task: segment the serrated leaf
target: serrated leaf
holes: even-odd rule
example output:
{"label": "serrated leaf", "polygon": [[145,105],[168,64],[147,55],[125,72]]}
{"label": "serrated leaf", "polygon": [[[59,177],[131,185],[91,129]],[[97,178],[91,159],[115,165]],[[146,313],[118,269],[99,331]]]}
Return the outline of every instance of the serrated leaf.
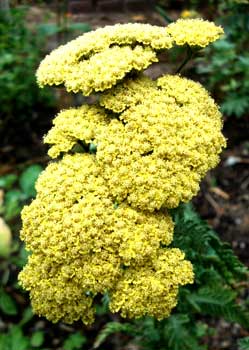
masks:
{"label": "serrated leaf", "polygon": [[187,327],[190,321],[189,317],[184,314],[178,314],[176,315],[172,315],[166,322],[164,329],[164,338],[167,343],[169,348],[173,350],[199,350],[204,349],[203,346],[199,345],[197,339],[189,333],[189,329]]}
{"label": "serrated leaf", "polygon": [[238,117],[242,116],[245,112],[247,109],[249,105],[249,102],[247,96],[239,97],[233,96],[229,96],[229,99],[225,100],[221,105],[221,109],[223,113],[228,115],[229,116],[233,115],[233,114]]}
{"label": "serrated leaf", "polygon": [[39,175],[43,169],[42,168],[40,165],[30,165],[21,175],[19,181],[20,187],[27,197],[33,197],[36,195],[35,184],[36,181]]}
{"label": "serrated leaf", "polygon": [[127,323],[111,322],[110,322],[106,324],[106,325],[99,333],[94,342],[93,349],[97,349],[106,339],[106,338],[112,334],[122,332],[130,334],[134,334],[134,326],[131,324]]}

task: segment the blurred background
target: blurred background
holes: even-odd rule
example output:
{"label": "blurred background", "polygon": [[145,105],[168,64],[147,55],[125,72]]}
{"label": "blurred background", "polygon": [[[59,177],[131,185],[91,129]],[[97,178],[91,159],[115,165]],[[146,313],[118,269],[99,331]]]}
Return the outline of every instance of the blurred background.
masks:
{"label": "blurred background", "polygon": [[[99,305],[96,323],[90,327],[83,327],[80,322],[72,326],[61,323],[54,325],[44,319],[33,316],[29,303],[28,294],[21,290],[17,282],[18,273],[27,260],[27,254],[18,238],[20,227],[20,213],[24,205],[29,203],[35,195],[34,184],[38,176],[49,160],[42,139],[51,126],[51,120],[60,109],[81,104],[85,101],[82,96],[72,95],[58,88],[49,88],[39,89],[36,83],[35,73],[41,59],[54,48],[85,32],[95,29],[100,26],[131,22],[149,23],[163,26],[179,18],[202,18],[211,20],[225,28],[225,37],[203,50],[183,69],[182,74],[202,83],[210,92],[220,106],[224,117],[224,132],[228,142],[228,148],[223,152],[221,164],[206,177],[202,184],[200,193],[194,200],[194,206],[200,214],[218,233],[221,239],[230,243],[242,262],[249,266],[249,63],[249,0],[192,0],[187,1],[177,0],[72,0],[20,1],[0,0],[0,350],[65,349],[138,350],[142,348],[139,341],[135,343],[128,330],[125,334],[118,333],[110,338],[103,330],[107,321],[116,321],[119,316],[107,314],[104,299]],[[231,329],[229,324],[223,320],[217,321],[211,318],[205,318],[211,329],[206,336],[203,328],[204,342],[209,349],[237,349],[236,340],[240,337],[249,335],[236,324]],[[162,55],[160,63],[146,70],[148,75],[155,77],[167,72],[174,73],[184,59],[184,51],[178,48]],[[245,285],[248,294],[249,287],[246,281]]]}

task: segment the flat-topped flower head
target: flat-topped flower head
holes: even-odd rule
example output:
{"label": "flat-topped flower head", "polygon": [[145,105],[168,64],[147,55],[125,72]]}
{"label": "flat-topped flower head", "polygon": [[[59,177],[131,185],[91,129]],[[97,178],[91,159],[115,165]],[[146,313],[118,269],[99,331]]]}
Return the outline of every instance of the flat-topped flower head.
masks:
{"label": "flat-topped flower head", "polygon": [[37,79],[40,86],[49,85],[65,85],[66,89],[75,93],[80,92],[87,96],[94,92],[103,91],[110,88],[119,82],[129,73],[133,71],[142,71],[154,62],[158,62],[157,53],[162,50],[169,49],[174,45],[185,45],[204,47],[210,43],[218,39],[223,32],[222,28],[211,22],[198,19],[190,19],[186,20],[180,19],[166,27],[162,27],[145,24],[132,23],[126,24],[119,24],[112,26],[107,26],[85,34],[54,50],[42,61],[37,71]]}
{"label": "flat-topped flower head", "polygon": [[224,32],[221,26],[218,26],[213,23],[206,20],[200,19],[178,19],[177,21],[172,23],[168,25],[166,29],[168,34],[170,34],[176,45],[182,46],[186,44],[195,47],[195,46],[203,48],[220,38],[220,37]]}
{"label": "flat-topped flower head", "polygon": [[88,95],[95,91],[103,91],[111,87],[124,78],[126,74],[133,70],[140,71],[145,69],[152,63],[157,61],[156,52],[164,49],[168,49],[172,47],[172,40],[164,27],[154,26],[147,24],[129,23],[131,24],[119,24],[112,26],[107,26],[85,34],[51,52],[41,63],[37,73],[37,78],[38,82],[41,86],[48,85],[58,85],[65,84],[67,91],[81,92],[85,95]]}

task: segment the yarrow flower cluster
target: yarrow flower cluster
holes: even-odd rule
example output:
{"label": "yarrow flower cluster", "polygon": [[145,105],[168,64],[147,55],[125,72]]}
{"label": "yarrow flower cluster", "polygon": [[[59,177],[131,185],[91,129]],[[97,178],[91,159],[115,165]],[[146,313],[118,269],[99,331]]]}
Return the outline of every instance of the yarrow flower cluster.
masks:
{"label": "yarrow flower cluster", "polygon": [[[28,263],[19,276],[20,283],[30,294],[34,311],[54,322],[61,320],[70,323],[80,319],[86,324],[94,322],[94,305],[98,294],[108,295],[111,312],[120,312],[123,317],[153,316],[160,320],[168,316],[176,304],[179,287],[193,281],[194,275],[191,263],[184,259],[184,253],[177,248],[168,247],[173,239],[174,224],[168,210],[190,200],[198,191],[200,181],[208,170],[216,166],[225,141],[221,131],[222,125],[220,112],[214,101],[200,84],[177,75],[165,75],[154,81],[141,72],[152,63],[158,61],[158,53],[175,45],[185,45],[203,47],[215,40],[222,34],[222,29],[209,22],[199,20],[179,20],[165,28],[142,24],[130,24],[110,26],[86,34],[55,50],[42,61],[37,73],[38,83],[42,85],[64,85],[68,91],[81,92],[85,95],[102,91],[96,103],[61,111],[53,121],[53,126],[43,140],[51,146],[48,153],[54,159],[41,174],[36,185],[37,198],[22,211],[23,227],[21,236],[31,254]],[[95,150],[94,154],[88,153],[92,146]]]}

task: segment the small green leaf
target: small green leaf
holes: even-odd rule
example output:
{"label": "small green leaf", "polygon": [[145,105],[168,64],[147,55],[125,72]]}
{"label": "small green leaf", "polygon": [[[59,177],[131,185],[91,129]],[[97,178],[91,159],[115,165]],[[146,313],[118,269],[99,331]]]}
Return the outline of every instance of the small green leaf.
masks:
{"label": "small green leaf", "polygon": [[5,176],[0,177],[0,187],[3,188],[7,190],[11,188],[16,181],[17,179],[17,175],[14,174],[10,174]]}
{"label": "small green leaf", "polygon": [[80,333],[78,332],[71,335],[64,341],[63,348],[65,350],[74,350],[79,349],[86,343],[87,339]]}
{"label": "small green leaf", "polygon": [[209,328],[207,324],[202,322],[197,322],[196,327],[196,335],[199,339],[200,338],[204,337],[207,333]]}
{"label": "small green leaf", "polygon": [[26,195],[28,197],[33,197],[36,195],[35,184],[36,181],[39,175],[43,169],[42,168],[40,165],[31,165],[33,166],[29,166],[21,175],[19,180],[20,186],[22,190]]}
{"label": "small green leaf", "polygon": [[30,341],[32,346],[35,347],[39,347],[43,344],[44,340],[44,333],[42,331],[38,331],[36,332],[32,335],[32,336]]}
{"label": "small green leaf", "polygon": [[11,296],[6,293],[3,289],[0,289],[0,310],[2,310],[5,314],[10,315],[16,315],[17,313],[17,307],[15,302],[11,297]]}
{"label": "small green leaf", "polygon": [[5,210],[4,211],[6,220],[10,220],[16,216],[19,215],[22,208],[21,203],[22,198],[23,200],[23,194],[18,190],[11,190],[6,193],[5,198],[4,206]]}

